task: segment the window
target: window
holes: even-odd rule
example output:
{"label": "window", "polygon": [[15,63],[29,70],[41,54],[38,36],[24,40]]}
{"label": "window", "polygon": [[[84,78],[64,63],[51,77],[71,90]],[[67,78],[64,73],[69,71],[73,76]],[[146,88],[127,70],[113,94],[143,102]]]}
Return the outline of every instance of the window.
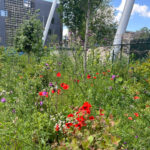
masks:
{"label": "window", "polygon": [[23,0],[25,8],[26,7],[31,7],[31,1],[29,0]]}
{"label": "window", "polygon": [[4,10],[0,10],[0,16],[7,17],[8,16],[8,12]]}
{"label": "window", "polygon": [[54,24],[54,16],[52,19],[52,24]]}
{"label": "window", "polygon": [[52,33],[51,29],[49,29],[48,34],[49,35],[53,34]]}

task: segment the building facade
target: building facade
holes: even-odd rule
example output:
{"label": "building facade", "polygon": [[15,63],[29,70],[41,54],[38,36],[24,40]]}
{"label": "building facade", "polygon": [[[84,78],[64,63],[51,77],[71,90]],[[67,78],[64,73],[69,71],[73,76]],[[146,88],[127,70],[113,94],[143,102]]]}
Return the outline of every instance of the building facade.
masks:
{"label": "building facade", "polygon": [[[35,10],[39,9],[40,10],[39,14],[39,18],[43,24],[43,28],[45,27],[52,3],[42,0],[0,0],[0,46],[12,46],[13,44],[13,42],[16,31],[20,25],[21,24],[24,22],[22,21],[29,18],[29,12],[32,14],[34,14]],[[62,39],[62,23],[61,23],[59,14],[58,14],[56,10],[53,18],[51,26],[50,27],[49,34],[48,36],[55,34],[57,35],[57,40],[60,42]],[[47,39],[47,43],[49,42]]]}
{"label": "building facade", "polygon": [[5,17],[8,15],[6,11],[5,10],[4,1],[2,0],[0,0],[0,45],[6,45],[5,41],[6,37],[5,32]]}
{"label": "building facade", "polygon": [[[59,13],[57,11],[58,6],[57,4],[56,10],[53,17],[49,31],[48,36],[46,42],[47,44],[50,39],[50,36],[55,35],[57,35],[57,41],[61,42],[62,40],[62,24],[61,22]],[[47,21],[51,6],[52,6],[52,3],[51,3],[47,1],[39,0],[35,0],[34,6],[35,10],[39,10],[38,9],[40,10],[39,14],[39,18],[43,24],[43,27],[45,27]]]}

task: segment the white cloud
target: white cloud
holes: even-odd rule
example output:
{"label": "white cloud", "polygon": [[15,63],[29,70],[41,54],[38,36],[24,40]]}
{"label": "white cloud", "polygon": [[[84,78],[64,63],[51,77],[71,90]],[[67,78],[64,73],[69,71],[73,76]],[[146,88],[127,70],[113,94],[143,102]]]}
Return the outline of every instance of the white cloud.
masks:
{"label": "white cloud", "polygon": [[[135,3],[132,11],[132,15],[137,14],[140,16],[146,17],[150,18],[150,10],[148,6],[147,5],[143,5],[137,4]],[[118,11],[118,12],[116,16],[116,21],[119,21],[121,17],[125,4],[126,0],[122,0],[120,5],[118,5],[120,6],[115,9]]]}
{"label": "white cloud", "polygon": [[148,6],[147,5],[143,5],[135,4],[134,5],[132,13],[133,14],[137,13],[141,16],[150,18],[150,10]]}

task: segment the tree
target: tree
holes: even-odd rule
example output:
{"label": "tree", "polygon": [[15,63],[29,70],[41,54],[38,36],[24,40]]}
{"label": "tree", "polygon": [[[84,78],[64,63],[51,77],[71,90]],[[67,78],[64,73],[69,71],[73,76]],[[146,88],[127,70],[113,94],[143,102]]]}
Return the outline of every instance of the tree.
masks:
{"label": "tree", "polygon": [[[63,21],[68,28],[75,34],[75,38],[77,36],[81,38],[84,42],[84,67],[86,71],[86,60],[87,46],[89,34],[89,31],[93,33],[95,33],[96,36],[95,37],[97,41],[100,39],[100,32],[101,34],[103,30],[106,29],[105,31],[109,30],[108,32],[104,32],[106,33],[109,33],[113,26],[109,24],[109,28],[108,29],[108,24],[105,19],[109,16],[112,20],[112,15],[109,14],[113,14],[109,12],[111,11],[105,11],[109,6],[109,0],[60,0],[60,11],[62,11],[63,15]],[[102,7],[105,13],[100,13],[102,14],[98,16],[100,17],[94,17],[98,15],[98,10],[101,10]],[[100,25],[100,24],[104,23],[105,21],[105,27],[104,25],[102,29]],[[98,21],[102,21],[104,22],[99,22],[98,24]],[[97,33],[99,33],[99,36],[97,36]],[[102,20],[103,19],[99,19],[103,17],[104,19]],[[104,34],[104,33],[103,31],[103,36]],[[95,24],[96,22],[96,26]]]}
{"label": "tree", "polygon": [[[99,41],[104,39],[104,37],[111,35],[112,38],[112,34],[114,35],[116,24],[114,21],[114,11],[110,5],[110,0],[90,0],[89,2],[90,6],[89,23],[89,30],[91,34],[95,35],[95,41]],[[81,40],[85,41],[86,22],[88,9],[88,0],[60,0],[60,4],[59,11],[63,14],[62,18],[63,16],[62,20],[67,27],[68,27],[70,31],[74,33],[75,37],[80,37]]]}
{"label": "tree", "polygon": [[138,31],[135,32],[134,40],[135,39],[146,39],[150,38],[150,29],[146,28],[148,27],[144,27]]}
{"label": "tree", "polygon": [[[31,52],[38,55],[39,56],[43,46],[42,45],[43,28],[42,25],[41,21],[38,19],[37,18],[37,14],[33,15],[29,14],[32,16],[28,19],[30,20],[25,20],[18,30],[17,30],[14,40],[14,45],[17,51],[21,51],[27,53],[28,55],[28,59],[29,57]],[[29,62],[29,59],[28,60]]]}
{"label": "tree", "polygon": [[150,49],[150,29],[149,29],[146,27],[145,27],[141,29],[140,30],[135,32],[133,40],[131,40],[130,52],[134,54],[134,58],[137,59],[139,59],[144,58],[148,56],[148,53]]}
{"label": "tree", "polygon": [[83,9],[81,9],[82,5],[81,7],[81,1],[83,0],[60,0],[60,5],[59,10],[63,15],[62,14],[62,19],[65,24],[69,29],[70,31],[74,33],[75,37],[76,40],[77,32],[79,33],[79,30],[80,32],[83,28],[82,20],[83,21],[85,16],[84,13]]}
{"label": "tree", "polygon": [[114,10],[113,7],[110,6],[108,2],[106,3],[107,2],[103,3],[102,3],[100,7],[96,12],[95,15],[92,20],[90,25],[90,29],[93,34],[95,41],[95,43],[105,45],[112,44],[112,42],[113,42],[117,27],[117,23],[113,20],[115,20]]}

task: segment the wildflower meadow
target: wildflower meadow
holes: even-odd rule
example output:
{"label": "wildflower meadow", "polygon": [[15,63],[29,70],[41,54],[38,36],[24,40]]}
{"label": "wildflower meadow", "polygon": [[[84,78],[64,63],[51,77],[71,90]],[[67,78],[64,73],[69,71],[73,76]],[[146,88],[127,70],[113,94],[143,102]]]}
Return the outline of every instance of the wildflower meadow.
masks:
{"label": "wildflower meadow", "polygon": [[79,47],[70,57],[66,51],[62,50],[56,55],[52,49],[44,48],[42,57],[40,55],[40,61],[37,61],[37,56],[31,54],[29,62],[27,54],[20,55],[13,50],[1,48],[0,51],[0,133],[0,150],[48,150],[52,149],[57,150],[139,150],[150,150],[150,58],[142,60],[132,61],[129,64],[125,57],[113,63],[109,61],[101,62],[91,54],[87,58],[87,69],[84,73],[82,52]]}

